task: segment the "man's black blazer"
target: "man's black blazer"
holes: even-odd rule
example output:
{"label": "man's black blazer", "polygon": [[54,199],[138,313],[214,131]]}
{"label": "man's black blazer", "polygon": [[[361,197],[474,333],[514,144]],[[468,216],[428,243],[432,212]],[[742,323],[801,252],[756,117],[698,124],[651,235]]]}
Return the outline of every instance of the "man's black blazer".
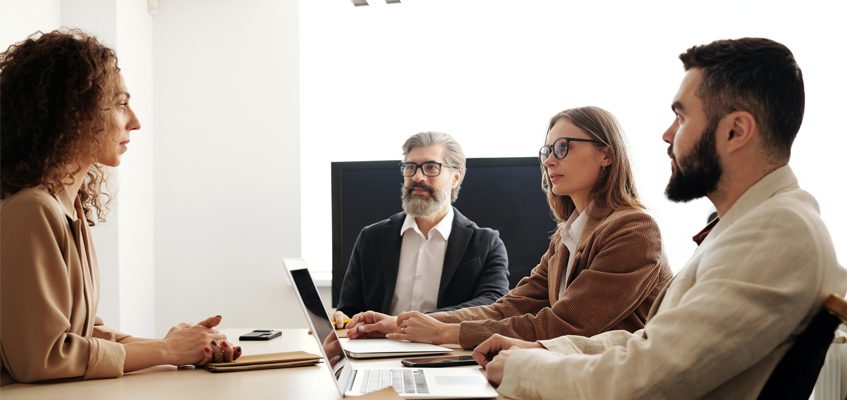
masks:
{"label": "man's black blazer", "polygon": [[[454,207],[454,217],[446,248],[437,301],[437,311],[446,311],[474,306],[491,304],[508,292],[508,261],[506,249],[497,231],[487,228],[481,228],[464,216]],[[388,314],[396,283],[402,239],[399,233],[407,214],[401,212],[387,219],[365,227],[358,236],[341,288],[338,309],[349,316],[359,312],[371,310]]]}

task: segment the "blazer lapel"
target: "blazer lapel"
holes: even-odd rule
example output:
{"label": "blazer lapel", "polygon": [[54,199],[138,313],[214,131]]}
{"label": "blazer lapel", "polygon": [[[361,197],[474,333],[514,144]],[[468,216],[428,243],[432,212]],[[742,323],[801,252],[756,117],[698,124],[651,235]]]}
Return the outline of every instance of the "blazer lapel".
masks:
{"label": "blazer lapel", "polygon": [[548,283],[548,296],[551,305],[556,303],[558,301],[562,275],[564,271],[562,267],[569,257],[569,252],[566,246],[562,243],[558,232],[550,239],[555,241],[555,254],[548,261],[547,267]]}
{"label": "blazer lapel", "polygon": [[582,258],[584,250],[593,236],[595,231],[602,221],[612,213],[612,210],[608,208],[597,207],[592,203],[587,212],[589,213],[587,221],[580,238],[574,256],[574,264],[576,264],[571,270],[570,274],[567,278],[566,285],[569,285],[575,278],[579,272],[576,267],[579,263],[578,260]]}
{"label": "blazer lapel", "polygon": [[380,250],[380,263],[379,268],[383,272],[384,286],[384,293],[381,311],[387,313],[389,310],[395,289],[399,266],[399,260],[402,241],[400,234],[400,229],[405,219],[405,213],[400,213],[393,216],[382,230],[380,236],[380,242],[382,246]]}
{"label": "blazer lapel", "polygon": [[613,212],[609,208],[594,207],[593,202],[588,211],[589,212],[588,219],[580,237],[578,248],[583,248],[586,244],[588,239],[594,232],[599,224]]}
{"label": "blazer lapel", "polygon": [[444,292],[456,271],[464,255],[474,230],[467,226],[472,223],[454,208],[454,217],[450,235],[448,239],[444,262],[442,268],[437,304],[440,306],[442,297]]}

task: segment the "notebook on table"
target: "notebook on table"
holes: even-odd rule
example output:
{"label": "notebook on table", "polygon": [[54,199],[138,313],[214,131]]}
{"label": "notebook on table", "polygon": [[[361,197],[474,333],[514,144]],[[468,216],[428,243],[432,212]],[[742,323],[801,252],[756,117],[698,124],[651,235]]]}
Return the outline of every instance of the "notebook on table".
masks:
{"label": "notebook on table", "polygon": [[[310,327],[340,393],[344,396],[354,396],[376,391],[386,387],[393,387],[402,397],[412,399],[462,398],[492,398],[497,396],[497,392],[487,381],[479,367],[425,368],[410,368],[402,367],[398,364],[398,368],[353,368],[347,354],[344,350],[325,309],[304,261],[300,259],[285,259],[284,264]],[[373,339],[359,339],[346,342],[366,342]],[[403,342],[394,342],[398,344],[412,344]]]}
{"label": "notebook on table", "polygon": [[300,351],[287,352],[247,355],[241,356],[236,360],[229,362],[210,363],[206,365],[207,370],[214,372],[228,372],[291,367],[314,365],[318,363],[323,359],[322,357],[311,353]]}

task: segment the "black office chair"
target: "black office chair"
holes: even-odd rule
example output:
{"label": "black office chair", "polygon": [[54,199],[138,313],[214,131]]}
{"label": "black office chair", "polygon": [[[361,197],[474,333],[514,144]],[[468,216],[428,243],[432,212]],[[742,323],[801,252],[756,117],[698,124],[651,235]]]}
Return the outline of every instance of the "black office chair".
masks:
{"label": "black office chair", "polygon": [[816,381],[824,362],[827,351],[834,337],[834,332],[840,323],[847,320],[847,301],[842,297],[835,295],[829,295],[825,301],[822,308],[816,315],[805,330],[798,337],[796,341],[789,349],[777,365],[759,395],[758,399],[797,399],[808,400],[814,388]]}

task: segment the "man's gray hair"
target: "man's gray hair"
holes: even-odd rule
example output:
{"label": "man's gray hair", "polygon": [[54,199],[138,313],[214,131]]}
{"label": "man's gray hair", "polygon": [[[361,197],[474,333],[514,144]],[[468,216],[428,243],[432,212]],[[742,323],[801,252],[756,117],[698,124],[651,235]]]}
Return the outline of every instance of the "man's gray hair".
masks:
{"label": "man's gray hair", "polygon": [[404,158],[412,150],[419,147],[427,147],[435,145],[443,145],[444,150],[444,167],[450,166],[461,171],[461,179],[458,186],[451,191],[451,202],[455,202],[458,197],[458,194],[461,187],[461,182],[464,178],[466,173],[466,159],[460,144],[451,136],[442,132],[427,131],[415,134],[408,138],[402,147]]}

